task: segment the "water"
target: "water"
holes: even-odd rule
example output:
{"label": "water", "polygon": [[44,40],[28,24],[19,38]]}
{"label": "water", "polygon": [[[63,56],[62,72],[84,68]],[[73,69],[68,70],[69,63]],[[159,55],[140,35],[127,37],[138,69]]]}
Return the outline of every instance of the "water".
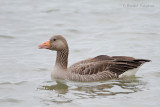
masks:
{"label": "water", "polygon": [[[0,0],[0,81],[0,106],[3,107],[50,107],[57,106],[72,107],[76,106],[81,107],[89,106],[96,107],[115,107],[119,106],[128,107],[159,107],[160,103],[160,85],[159,87],[160,79],[160,18],[160,4],[158,0],[119,0],[115,1],[105,0],[83,0],[79,1],[71,0]],[[102,54],[132,56],[138,58],[144,58],[152,60],[152,62],[144,64],[138,72],[135,77],[123,79],[89,83],[81,83],[66,81],[51,81],[50,74],[53,68],[56,56],[56,52],[45,50],[40,50],[36,47],[41,43],[47,41],[51,36],[57,34],[64,35],[68,42],[70,48],[69,65],[70,65],[80,60]]]}

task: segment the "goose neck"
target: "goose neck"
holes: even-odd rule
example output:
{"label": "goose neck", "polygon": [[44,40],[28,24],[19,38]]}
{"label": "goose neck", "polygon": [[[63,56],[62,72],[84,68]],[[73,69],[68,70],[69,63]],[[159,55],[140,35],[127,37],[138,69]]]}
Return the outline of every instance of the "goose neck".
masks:
{"label": "goose neck", "polygon": [[68,49],[62,49],[64,50],[57,51],[57,53],[56,64],[54,64],[62,69],[67,69],[68,63],[68,52],[69,54]]}

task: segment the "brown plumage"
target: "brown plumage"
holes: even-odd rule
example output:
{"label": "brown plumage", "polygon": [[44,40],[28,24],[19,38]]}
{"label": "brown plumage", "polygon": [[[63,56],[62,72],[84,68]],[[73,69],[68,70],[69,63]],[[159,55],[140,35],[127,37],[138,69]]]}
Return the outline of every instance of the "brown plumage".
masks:
{"label": "brown plumage", "polygon": [[41,48],[43,48],[57,51],[57,57],[55,65],[52,73],[51,76],[56,79],[67,79],[75,81],[80,81],[84,82],[95,81],[106,80],[115,78],[119,78],[122,75],[129,73],[130,70],[132,75],[136,74],[135,73],[135,71],[131,71],[137,69],[145,62],[150,62],[150,60],[142,59],[136,59],[132,57],[122,56],[112,56],[112,57],[105,55],[100,55],[89,59],[83,60],[72,65],[68,68],[67,69],[68,61],[68,56],[69,50],[67,42],[64,37],[63,37],[59,35],[55,35],[57,36],[53,36],[48,43],[48,45],[45,43],[39,46]]}

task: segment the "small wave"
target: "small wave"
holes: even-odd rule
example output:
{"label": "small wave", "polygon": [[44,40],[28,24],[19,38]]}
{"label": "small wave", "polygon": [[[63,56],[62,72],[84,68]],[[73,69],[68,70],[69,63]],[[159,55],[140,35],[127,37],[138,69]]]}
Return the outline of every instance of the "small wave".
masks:
{"label": "small wave", "polygon": [[9,39],[14,39],[14,37],[13,36],[5,35],[0,35],[0,38]]}
{"label": "small wave", "polygon": [[4,102],[5,104],[5,102],[18,103],[22,102],[23,101],[18,99],[12,98],[7,98],[3,99],[0,99],[0,102],[3,103]]}
{"label": "small wave", "polygon": [[23,81],[19,82],[14,82],[16,83],[12,82],[1,82],[0,85],[21,85],[25,83],[26,83],[26,81]]}

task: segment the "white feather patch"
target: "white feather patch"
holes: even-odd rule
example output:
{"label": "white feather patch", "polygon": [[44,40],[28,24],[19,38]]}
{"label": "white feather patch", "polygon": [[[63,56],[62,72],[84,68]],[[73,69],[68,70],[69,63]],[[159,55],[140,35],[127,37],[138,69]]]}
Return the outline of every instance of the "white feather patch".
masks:
{"label": "white feather patch", "polygon": [[119,74],[119,78],[127,77],[135,75],[138,70],[140,67],[140,65],[138,68],[132,69],[125,72],[120,75]]}

